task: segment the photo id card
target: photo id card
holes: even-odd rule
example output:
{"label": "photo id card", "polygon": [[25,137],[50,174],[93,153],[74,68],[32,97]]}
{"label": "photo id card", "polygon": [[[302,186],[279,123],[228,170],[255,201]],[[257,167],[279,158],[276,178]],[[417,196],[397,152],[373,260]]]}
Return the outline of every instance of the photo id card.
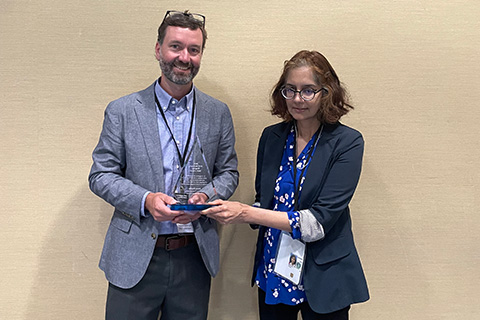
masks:
{"label": "photo id card", "polygon": [[286,232],[282,232],[280,238],[279,244],[276,257],[276,261],[273,272],[296,285],[300,283],[303,268],[305,252],[305,245],[302,241],[292,238],[290,234]]}

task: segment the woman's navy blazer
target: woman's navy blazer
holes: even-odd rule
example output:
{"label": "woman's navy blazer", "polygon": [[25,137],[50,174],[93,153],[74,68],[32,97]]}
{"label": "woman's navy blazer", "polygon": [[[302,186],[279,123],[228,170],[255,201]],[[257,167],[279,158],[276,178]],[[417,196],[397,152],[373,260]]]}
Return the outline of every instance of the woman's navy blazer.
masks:
{"label": "woman's navy blazer", "polygon": [[[340,123],[324,125],[323,131],[308,169],[299,202],[298,210],[309,209],[324,228],[325,237],[317,241],[307,243],[303,279],[307,300],[312,309],[318,313],[329,313],[369,299],[367,284],[353,238],[349,205],[357,185],[361,171],[364,143],[361,133]],[[275,183],[278,173],[287,136],[292,126],[292,122],[283,122],[265,128],[259,142],[257,157],[257,169],[255,182],[256,200],[262,208],[272,209]],[[258,266],[263,254],[263,242],[265,227],[261,226],[259,230],[252,281],[253,285]]]}

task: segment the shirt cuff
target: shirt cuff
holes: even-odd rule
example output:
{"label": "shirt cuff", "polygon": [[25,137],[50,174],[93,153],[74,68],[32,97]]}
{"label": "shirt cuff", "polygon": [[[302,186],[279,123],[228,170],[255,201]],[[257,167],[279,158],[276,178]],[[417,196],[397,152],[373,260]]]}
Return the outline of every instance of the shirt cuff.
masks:
{"label": "shirt cuff", "polygon": [[145,212],[145,203],[147,195],[151,193],[152,192],[147,191],[143,196],[141,204],[141,208],[140,213],[141,213],[141,217],[145,217],[147,216]]}
{"label": "shirt cuff", "polygon": [[310,210],[306,209],[307,210],[300,210],[299,213],[300,218],[299,219],[299,228],[301,232],[301,239],[306,242],[313,242],[322,239],[325,235],[323,227],[315,217]]}
{"label": "shirt cuff", "polygon": [[300,226],[300,215],[298,211],[289,211],[291,212],[287,212],[289,223],[291,227],[292,231],[291,230],[292,238],[295,239],[301,239],[302,237],[302,232]]}

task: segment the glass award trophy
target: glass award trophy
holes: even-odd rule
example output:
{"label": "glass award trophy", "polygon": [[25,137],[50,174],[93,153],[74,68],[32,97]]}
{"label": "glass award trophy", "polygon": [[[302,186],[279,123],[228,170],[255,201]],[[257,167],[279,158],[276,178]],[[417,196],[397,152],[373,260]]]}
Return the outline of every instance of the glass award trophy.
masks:
{"label": "glass award trophy", "polygon": [[179,203],[170,206],[172,210],[189,211],[193,212],[203,210],[211,206],[210,204],[189,204],[188,201],[193,194],[198,192],[203,189],[208,190],[209,189],[215,191],[211,173],[205,158],[205,156],[200,144],[198,137],[196,138],[193,145],[188,152],[176,183],[175,183],[173,191],[173,196]]}

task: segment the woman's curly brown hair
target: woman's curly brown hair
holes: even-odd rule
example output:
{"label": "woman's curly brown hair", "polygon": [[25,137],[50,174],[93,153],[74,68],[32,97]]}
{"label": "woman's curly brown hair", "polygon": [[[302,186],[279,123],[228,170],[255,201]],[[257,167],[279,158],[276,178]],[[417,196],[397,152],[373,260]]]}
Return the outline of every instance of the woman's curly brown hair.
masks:
{"label": "woman's curly brown hair", "polygon": [[272,90],[271,99],[271,114],[276,115],[286,121],[290,121],[293,119],[288,111],[285,99],[281,94],[281,90],[285,83],[289,71],[295,68],[306,66],[311,68],[314,78],[318,85],[324,88],[320,101],[321,106],[317,116],[321,123],[326,123],[333,124],[339,121],[341,117],[348,113],[354,107],[349,104],[346,90],[342,85],[335,71],[326,58],[320,53],[316,51],[312,51],[302,50],[296,54],[289,60],[285,61],[283,72],[279,80]]}

